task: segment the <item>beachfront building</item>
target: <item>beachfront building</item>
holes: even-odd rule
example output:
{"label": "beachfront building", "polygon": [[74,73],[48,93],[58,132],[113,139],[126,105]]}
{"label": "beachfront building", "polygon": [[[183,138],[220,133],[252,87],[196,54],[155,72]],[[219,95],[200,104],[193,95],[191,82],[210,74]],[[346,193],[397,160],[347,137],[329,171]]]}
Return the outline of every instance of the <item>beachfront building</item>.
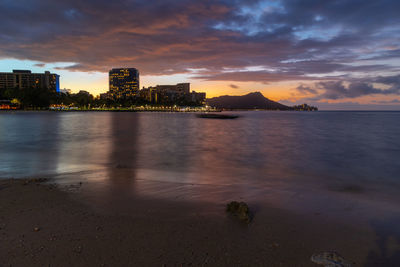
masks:
{"label": "beachfront building", "polygon": [[134,68],[116,68],[118,69],[113,69],[109,71],[109,90],[108,94],[115,99],[128,98],[137,97],[139,92],[139,71]]}
{"label": "beachfront building", "polygon": [[0,72],[0,89],[16,89],[39,88],[43,88],[55,91],[60,93],[59,80],[59,75],[47,71],[43,73],[33,73],[29,70],[13,70],[13,72]]}
{"label": "beachfront building", "polygon": [[202,93],[190,92],[190,83],[180,83],[175,85],[158,85],[154,87],[143,88],[140,92],[140,96],[148,102],[157,104],[161,103],[166,104],[177,103],[185,101],[185,102],[190,103],[188,102],[203,104],[205,100],[206,94]]}
{"label": "beachfront building", "polygon": [[196,92],[194,91],[187,95],[187,101],[194,102],[192,103],[197,103],[203,105],[205,104],[206,97],[206,93],[204,92]]}

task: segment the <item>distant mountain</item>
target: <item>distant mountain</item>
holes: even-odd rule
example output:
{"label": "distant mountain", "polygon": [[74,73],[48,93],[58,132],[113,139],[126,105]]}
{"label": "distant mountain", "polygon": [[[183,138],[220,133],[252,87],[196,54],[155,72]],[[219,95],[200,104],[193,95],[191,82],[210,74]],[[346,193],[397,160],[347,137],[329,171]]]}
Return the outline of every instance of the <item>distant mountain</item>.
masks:
{"label": "distant mountain", "polygon": [[222,96],[211,98],[206,100],[206,103],[210,106],[221,109],[256,109],[279,110],[294,110],[290,107],[271,100],[265,97],[259,92],[254,92],[246,95],[240,96]]}

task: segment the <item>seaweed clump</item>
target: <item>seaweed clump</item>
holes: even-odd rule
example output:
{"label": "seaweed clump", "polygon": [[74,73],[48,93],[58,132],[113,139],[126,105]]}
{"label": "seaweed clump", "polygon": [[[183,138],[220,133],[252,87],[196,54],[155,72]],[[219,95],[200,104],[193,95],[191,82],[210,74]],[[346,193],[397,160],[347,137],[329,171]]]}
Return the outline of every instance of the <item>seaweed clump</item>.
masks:
{"label": "seaweed clump", "polygon": [[229,203],[228,203],[226,207],[226,211],[232,215],[236,217],[241,221],[246,223],[250,223],[252,219],[252,217],[248,206],[245,202],[241,202],[233,201]]}

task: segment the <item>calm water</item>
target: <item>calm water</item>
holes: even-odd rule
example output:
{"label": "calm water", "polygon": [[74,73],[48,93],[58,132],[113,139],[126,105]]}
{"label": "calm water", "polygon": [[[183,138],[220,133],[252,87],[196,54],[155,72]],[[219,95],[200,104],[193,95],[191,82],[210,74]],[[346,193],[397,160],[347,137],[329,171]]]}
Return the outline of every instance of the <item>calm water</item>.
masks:
{"label": "calm water", "polygon": [[234,120],[210,120],[196,118],[194,114],[168,113],[108,113],[2,112],[0,116],[0,178],[18,177],[51,177],[63,182],[85,181],[93,187],[99,198],[103,198],[106,192],[136,194],[148,197],[172,197],[184,199],[197,199],[211,201],[225,201],[235,196],[252,201],[261,200],[287,207],[296,205],[311,209],[326,208],[333,210],[341,203],[340,208],[365,203],[358,208],[370,209],[377,205],[396,212],[400,197],[400,112],[240,112],[241,118]]}

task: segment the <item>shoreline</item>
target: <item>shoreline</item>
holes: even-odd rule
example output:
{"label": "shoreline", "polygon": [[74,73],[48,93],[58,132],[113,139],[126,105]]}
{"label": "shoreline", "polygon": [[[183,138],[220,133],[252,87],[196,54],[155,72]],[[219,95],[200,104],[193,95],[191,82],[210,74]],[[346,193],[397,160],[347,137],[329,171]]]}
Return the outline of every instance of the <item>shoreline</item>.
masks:
{"label": "shoreline", "polygon": [[161,109],[156,108],[150,109],[132,109],[128,108],[116,109],[111,108],[107,109],[64,109],[66,110],[58,109],[0,109],[0,111],[9,112],[21,111],[30,112],[35,111],[41,112],[45,111],[58,112],[154,112],[177,113],[189,113],[220,112],[240,112],[253,111],[286,112],[316,112],[318,111],[295,110],[290,110],[268,109],[206,109],[192,108],[184,109],[186,108],[178,109],[165,109],[161,108]]}
{"label": "shoreline", "polygon": [[310,261],[312,254],[327,251],[336,251],[355,266],[370,266],[399,263],[397,258],[384,258],[385,254],[380,255],[380,247],[373,229],[359,225],[334,223],[317,213],[310,217],[271,207],[257,207],[255,203],[250,203],[250,208],[254,213],[254,220],[248,225],[239,222],[225,213],[225,206],[202,202],[185,202],[137,197],[123,201],[111,203],[107,207],[83,198],[79,192],[67,192],[66,187],[37,180],[26,180],[10,179],[0,181],[0,204],[2,212],[0,216],[0,234],[3,243],[0,247],[0,266],[125,266],[129,265],[144,266],[319,266]]}
{"label": "shoreline", "polygon": [[28,109],[26,110],[0,110],[1,113],[1,111],[8,112],[61,112],[67,112],[65,113],[74,112],[135,112],[133,113],[138,112],[138,113],[143,112],[149,112],[154,113],[152,112],[169,113],[194,113],[215,112],[222,112],[220,111],[208,111],[202,110],[194,111],[190,110],[190,111],[169,110],[156,110],[158,109],[150,110],[140,110],[120,109],[116,109],[98,110],[92,109],[94,110],[53,110],[49,109],[39,110],[32,110]]}

